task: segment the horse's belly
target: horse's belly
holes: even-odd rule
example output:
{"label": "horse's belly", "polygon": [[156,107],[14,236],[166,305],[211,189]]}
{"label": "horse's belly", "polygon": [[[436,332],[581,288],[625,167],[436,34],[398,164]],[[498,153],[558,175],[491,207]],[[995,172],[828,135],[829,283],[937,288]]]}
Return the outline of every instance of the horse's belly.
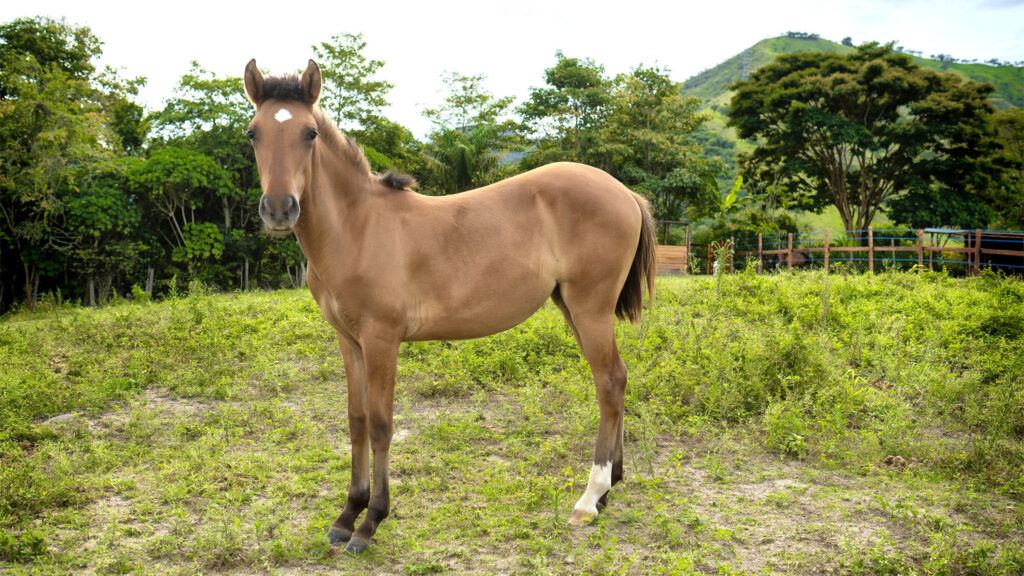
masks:
{"label": "horse's belly", "polygon": [[413,316],[410,320],[406,340],[451,340],[477,338],[492,335],[511,328],[525,321],[543,305],[554,289],[556,281],[537,278],[531,281],[520,280],[517,284],[488,284],[468,293],[453,291],[448,294],[435,294],[425,298],[415,304]]}

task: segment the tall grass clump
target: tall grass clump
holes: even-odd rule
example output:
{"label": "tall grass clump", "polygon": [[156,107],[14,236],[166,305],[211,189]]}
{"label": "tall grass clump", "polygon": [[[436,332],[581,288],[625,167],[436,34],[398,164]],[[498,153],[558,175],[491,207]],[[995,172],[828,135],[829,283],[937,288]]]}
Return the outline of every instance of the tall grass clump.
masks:
{"label": "tall grass clump", "polygon": [[1000,490],[1024,496],[1021,468],[1024,463],[1024,331],[1024,288],[1018,279],[989,274],[977,278],[955,279],[940,273],[886,273],[874,275],[827,276],[822,272],[762,276],[746,273],[710,279],[698,277],[662,280],[657,303],[647,314],[644,327],[625,340],[627,354],[632,357],[630,399],[653,408],[669,422],[682,423],[694,418],[723,423],[763,423],[767,445],[778,452],[803,458],[809,454],[842,460],[875,459],[894,452],[928,463],[952,475],[962,474]]}

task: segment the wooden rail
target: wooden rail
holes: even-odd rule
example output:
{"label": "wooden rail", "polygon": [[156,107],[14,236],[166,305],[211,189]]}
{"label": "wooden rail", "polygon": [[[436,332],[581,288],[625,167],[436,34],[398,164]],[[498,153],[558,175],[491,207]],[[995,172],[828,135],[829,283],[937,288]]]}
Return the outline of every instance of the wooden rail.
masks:
{"label": "wooden rail", "polygon": [[[838,257],[853,258],[853,254],[867,254],[858,261],[866,261],[868,270],[874,273],[876,261],[897,260],[896,253],[910,253],[912,258],[901,260],[915,262],[919,268],[933,268],[935,263],[959,263],[964,265],[968,274],[977,275],[984,266],[1010,266],[1024,274],[1024,233],[999,231],[923,229],[915,231],[889,231],[878,237],[874,228],[870,227],[859,236],[834,238],[829,230],[811,240],[805,237],[795,244],[792,233],[766,244],[764,236],[760,234],[756,237],[756,249],[736,250],[733,255],[741,262],[751,257],[755,258],[760,272],[766,257],[776,257],[780,266],[785,265],[787,270],[814,261],[821,261],[826,272]],[[683,222],[661,222],[660,236],[663,242],[668,240],[670,226],[686,225],[685,246],[658,245],[656,254],[658,273],[690,273],[691,257],[695,247],[691,245],[689,225]],[[712,247],[707,245],[706,273],[712,273],[714,255]],[[936,236],[945,236],[947,241],[954,237],[962,246],[936,244]],[[951,260],[944,258],[943,254],[964,255],[963,260]],[[905,234],[909,232],[914,236],[893,238],[892,234]],[[990,262],[992,256],[1001,256],[1004,262]],[[732,272],[733,258],[723,266]],[[984,244],[998,242],[1002,245],[995,249]],[[889,245],[881,244],[878,240],[889,240]],[[704,245],[696,254],[703,256]],[[753,238],[746,238],[750,243],[744,245],[753,245]],[[734,247],[737,239],[730,239]]]}

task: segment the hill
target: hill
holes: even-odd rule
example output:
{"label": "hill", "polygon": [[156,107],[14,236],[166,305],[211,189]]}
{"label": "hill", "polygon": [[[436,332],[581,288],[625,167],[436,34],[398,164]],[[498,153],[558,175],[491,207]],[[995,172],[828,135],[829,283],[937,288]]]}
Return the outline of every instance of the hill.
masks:
{"label": "hill", "polygon": [[[723,96],[731,96],[728,86],[745,78],[748,74],[773,61],[778,55],[799,52],[830,52],[847,53],[855,50],[851,47],[820,38],[799,38],[788,36],[764,39],[737,55],[714,67],[704,71],[683,82],[682,92],[684,96],[695,96],[708,103],[723,102]],[[1024,107],[1024,68],[1012,66],[995,66],[987,64],[948,62],[910,55],[918,64],[924,67],[942,72],[951,72],[963,78],[979,82],[989,82],[997,87],[991,99],[997,108]]]}
{"label": "hill", "polygon": [[[711,118],[706,127],[711,134],[705,141],[705,149],[711,149],[718,155],[731,155],[748,147],[746,143],[738,140],[734,132],[725,125],[728,108],[732,93],[729,87],[736,82],[744,79],[752,72],[772,62],[778,55],[799,52],[830,52],[847,53],[853,51],[852,47],[809,35],[805,37],[795,37],[787,35],[763,40],[731,58],[684,81],[681,90],[683,96],[694,96],[702,101]],[[996,108],[1024,107],[1024,67],[969,64],[937,60],[910,55],[919,65],[934,70],[953,73],[963,78],[979,82],[991,82],[997,89],[990,98]],[[730,153],[729,142],[734,146]]]}

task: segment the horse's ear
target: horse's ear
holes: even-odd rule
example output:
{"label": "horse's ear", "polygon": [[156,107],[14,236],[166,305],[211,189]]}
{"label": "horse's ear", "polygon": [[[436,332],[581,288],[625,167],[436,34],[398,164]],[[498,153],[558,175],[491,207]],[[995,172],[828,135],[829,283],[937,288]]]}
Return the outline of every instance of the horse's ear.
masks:
{"label": "horse's ear", "polygon": [[301,76],[301,83],[307,102],[311,105],[315,105],[319,99],[322,85],[322,78],[319,66],[310,58],[306,69]]}
{"label": "horse's ear", "polygon": [[263,91],[263,76],[256,65],[255,59],[251,59],[246,67],[244,74],[244,84],[247,95],[250,101],[257,107],[261,104],[263,99],[262,95]]}

